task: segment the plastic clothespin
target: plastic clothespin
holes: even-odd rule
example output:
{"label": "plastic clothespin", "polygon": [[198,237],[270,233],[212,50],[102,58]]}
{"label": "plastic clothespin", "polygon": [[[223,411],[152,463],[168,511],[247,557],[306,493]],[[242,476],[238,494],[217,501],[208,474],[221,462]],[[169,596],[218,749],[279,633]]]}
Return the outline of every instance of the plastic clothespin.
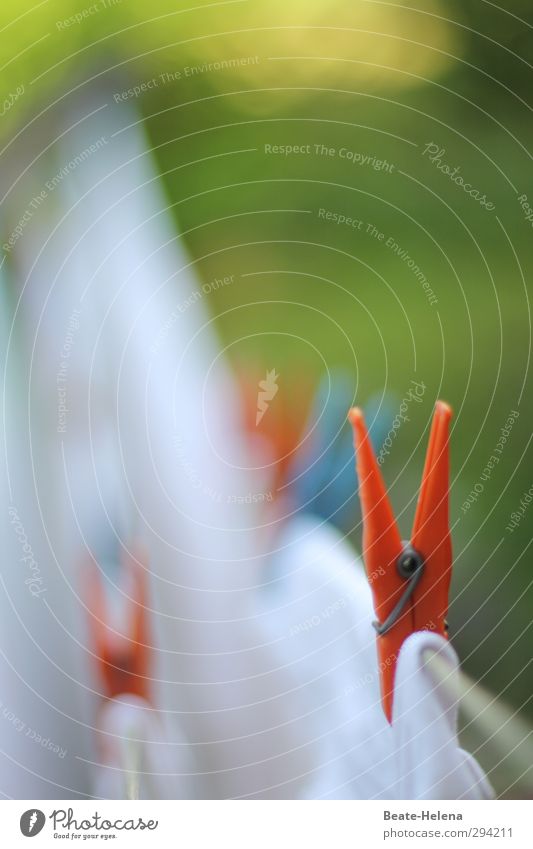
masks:
{"label": "plastic clothespin", "polygon": [[452,414],[451,407],[439,400],[435,409],[420,492],[410,542],[402,541],[361,411],[356,408],[350,409],[349,418],[353,427],[363,524],[363,556],[368,579],[371,587],[377,621],[373,623],[376,630],[383,710],[391,723],[396,663],[403,641],[415,631],[429,630],[447,637],[447,612],[452,563],[452,555],[448,508],[449,486],[449,425]]}
{"label": "plastic clothespin", "polygon": [[122,694],[132,694],[149,701],[150,667],[150,648],[147,610],[146,561],[144,554],[138,551],[135,558],[131,553],[126,557],[123,568],[131,582],[126,603],[124,623],[121,627],[114,623],[106,602],[101,574],[95,566],[91,569],[90,580],[87,589],[89,615],[89,629],[93,652],[97,662],[99,676],[103,683],[104,697],[112,699]]}

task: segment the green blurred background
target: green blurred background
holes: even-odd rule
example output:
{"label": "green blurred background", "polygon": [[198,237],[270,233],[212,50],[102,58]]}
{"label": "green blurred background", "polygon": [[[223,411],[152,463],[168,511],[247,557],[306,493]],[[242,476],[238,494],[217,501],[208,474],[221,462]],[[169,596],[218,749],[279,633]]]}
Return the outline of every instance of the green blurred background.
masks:
{"label": "green blurred background", "polygon": [[[112,104],[114,94],[144,83],[146,90],[133,98],[144,119],[175,219],[203,280],[235,274],[235,282],[209,295],[209,308],[235,367],[277,368],[287,405],[303,381],[316,382],[325,369],[342,365],[353,377],[353,395],[359,403],[384,390],[397,407],[414,378],[427,386],[422,403],[413,405],[383,468],[406,533],[412,519],[433,401],[440,396],[454,405],[452,518],[456,559],[449,627],[466,670],[525,716],[531,717],[531,515],[528,511],[512,534],[505,528],[533,481],[531,460],[530,291],[533,231],[517,198],[525,193],[533,206],[532,132],[533,78],[533,8],[523,0],[500,9],[490,2],[425,2],[415,6],[369,0],[287,0],[204,3],[128,0],[91,3],[19,1],[1,8],[1,85],[5,98],[23,85],[25,91],[1,117],[2,145],[17,146],[16,134],[29,123],[34,134],[60,102],[81,98],[96,79]],[[520,411],[499,463],[476,501],[465,514],[460,507],[478,482],[512,410]],[[431,141],[446,152],[440,158],[495,204],[493,211],[482,208],[422,153]],[[386,243],[390,237],[423,272],[438,301],[432,305],[415,273]],[[351,162],[339,154],[343,148],[393,165],[381,170]],[[320,208],[362,221],[360,230],[320,218]],[[307,145],[310,152],[287,155],[264,152],[267,145]],[[316,154],[315,144],[334,150],[332,155]],[[65,26],[63,21],[79,12],[83,19]]]}

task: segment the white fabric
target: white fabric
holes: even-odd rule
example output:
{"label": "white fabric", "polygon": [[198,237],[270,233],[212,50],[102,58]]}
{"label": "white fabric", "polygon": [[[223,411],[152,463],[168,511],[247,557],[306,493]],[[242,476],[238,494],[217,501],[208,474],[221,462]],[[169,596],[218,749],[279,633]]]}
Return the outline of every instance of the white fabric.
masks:
{"label": "white fabric", "polygon": [[457,669],[457,657],[445,639],[426,631],[413,634],[402,647],[397,665],[393,725],[386,722],[381,706],[375,632],[371,624],[373,615],[370,592],[361,563],[337,531],[310,518],[293,521],[280,541],[280,553],[270,571],[271,588],[263,592],[261,618],[278,660],[290,674],[299,697],[298,711],[291,716],[291,721],[306,728],[306,748],[314,765],[303,794],[306,798],[492,798],[492,789],[477,762],[459,748],[456,731],[458,704],[450,694],[450,685],[436,683],[424,661],[424,652],[438,652],[448,662],[451,677]]}
{"label": "white fabric", "polygon": [[106,703],[98,710],[93,782],[95,795],[103,798],[120,799],[127,795],[126,780],[137,781],[138,798],[171,799],[186,799],[195,797],[199,790],[195,778],[190,746],[185,737],[174,736],[172,744],[168,737],[165,719],[144,700],[128,693]]}
{"label": "white fabric", "polygon": [[[458,672],[458,659],[451,645],[440,636],[429,632],[418,632],[409,637],[402,646],[398,662],[393,711],[393,728],[397,779],[396,797],[402,799],[484,799],[493,798],[493,791],[487,778],[473,757],[460,748],[457,736],[457,716],[459,706],[453,685],[453,678]],[[431,653],[438,654],[448,668],[446,676],[440,681],[428,662]]]}

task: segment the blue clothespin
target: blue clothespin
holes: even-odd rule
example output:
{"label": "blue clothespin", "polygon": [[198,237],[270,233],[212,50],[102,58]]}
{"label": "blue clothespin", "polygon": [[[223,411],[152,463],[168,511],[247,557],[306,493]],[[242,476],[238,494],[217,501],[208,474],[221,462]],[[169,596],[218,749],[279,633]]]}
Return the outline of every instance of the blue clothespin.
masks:
{"label": "blue clothespin", "polygon": [[[349,372],[339,369],[329,371],[320,381],[315,394],[300,450],[288,470],[286,488],[292,499],[294,510],[313,514],[331,522],[345,533],[349,533],[360,518],[360,507],[353,475],[354,453],[352,433],[345,414],[354,398],[353,379]],[[388,398],[375,396],[365,405],[371,438],[375,446],[379,447],[385,438],[394,414],[393,405]]]}

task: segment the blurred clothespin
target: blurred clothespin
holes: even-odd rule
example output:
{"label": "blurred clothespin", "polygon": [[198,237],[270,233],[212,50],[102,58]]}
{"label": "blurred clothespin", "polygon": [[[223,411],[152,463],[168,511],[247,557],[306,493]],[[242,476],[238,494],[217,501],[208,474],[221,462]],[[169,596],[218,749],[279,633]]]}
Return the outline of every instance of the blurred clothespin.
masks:
{"label": "blurred clothespin", "polygon": [[[357,490],[357,480],[354,488],[353,469],[354,457],[352,436],[346,421],[346,398],[354,395],[353,376],[346,369],[332,368],[320,381],[314,393],[309,416],[301,438],[301,444],[288,470],[285,484],[292,499],[294,510],[317,515],[337,526],[340,530],[347,534],[351,533],[359,513]],[[374,395],[365,405],[370,421],[369,430],[373,440],[379,442],[385,439],[389,426],[389,418],[394,415],[391,398]]]}
{"label": "blurred clothespin", "polygon": [[353,408],[348,415],[353,426],[363,525],[363,555],[368,579],[371,587],[377,620],[374,624],[376,628],[383,710],[391,723],[396,663],[403,642],[412,632],[427,630],[447,636],[446,620],[452,563],[452,555],[448,511],[449,483],[449,428],[452,412],[448,405],[440,401],[436,405],[411,538],[408,542],[402,541],[361,410]]}
{"label": "blurred clothespin", "polygon": [[103,695],[109,699],[128,693],[149,701],[150,665],[150,656],[147,602],[147,556],[137,549],[134,553],[128,553],[124,559],[121,570],[124,574],[122,582],[122,596],[123,608],[121,617],[112,614],[105,593],[100,570],[91,563],[90,577],[87,588],[88,606],[90,612],[89,627],[93,653],[97,663],[99,676],[102,681],[104,690]]}

